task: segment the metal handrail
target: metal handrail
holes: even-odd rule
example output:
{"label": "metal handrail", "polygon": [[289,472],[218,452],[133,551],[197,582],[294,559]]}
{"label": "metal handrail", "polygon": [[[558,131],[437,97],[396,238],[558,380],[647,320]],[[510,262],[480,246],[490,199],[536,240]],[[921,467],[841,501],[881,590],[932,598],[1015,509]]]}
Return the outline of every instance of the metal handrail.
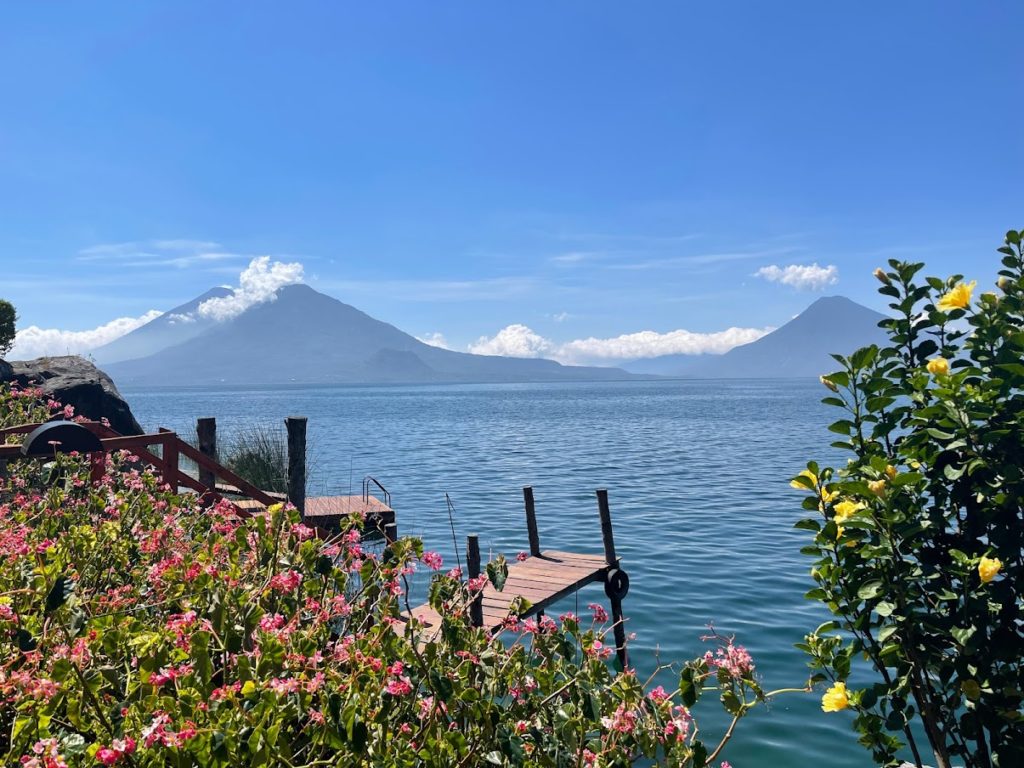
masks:
{"label": "metal handrail", "polygon": [[391,505],[391,495],[383,485],[374,477],[368,475],[364,477],[362,485],[362,493],[364,505],[369,501],[371,483],[379,488],[383,495],[383,501],[389,508]]}

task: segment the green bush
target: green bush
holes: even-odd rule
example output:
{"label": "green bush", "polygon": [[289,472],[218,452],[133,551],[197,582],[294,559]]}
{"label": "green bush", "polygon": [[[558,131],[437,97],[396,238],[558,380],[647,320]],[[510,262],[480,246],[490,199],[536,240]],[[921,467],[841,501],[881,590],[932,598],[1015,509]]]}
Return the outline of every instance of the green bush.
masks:
{"label": "green bush", "polygon": [[17,315],[15,309],[11,303],[0,298],[0,357],[5,356],[9,352],[12,347],[16,337],[16,327]]}
{"label": "green bush", "polygon": [[229,440],[224,455],[225,466],[260,489],[282,493],[287,492],[287,443],[285,435],[279,430],[256,424],[240,428]]}
{"label": "green bush", "polygon": [[[846,412],[829,428],[840,437],[834,445],[851,453],[849,463],[834,469],[811,462],[792,484],[809,492],[803,508],[815,514],[797,524],[815,537],[804,551],[816,560],[812,573],[817,585],[807,596],[824,603],[838,619],[820,627],[802,643],[821,679],[832,683],[822,702],[826,712],[853,708],[861,742],[885,765],[897,765],[897,753],[905,746],[920,767],[929,748],[938,768],[959,764],[972,768],[1024,766],[1024,625],[1021,618],[1024,577],[1024,271],[1020,232],[1010,231],[1001,251],[998,291],[974,296],[975,282],[961,277],[918,279],[922,264],[893,261],[875,273],[897,317],[884,323],[891,343],[862,349],[847,357],[835,356],[841,368],[821,379],[832,392],[823,402]],[[856,690],[846,688],[852,665],[861,656],[871,663],[877,682]]]}

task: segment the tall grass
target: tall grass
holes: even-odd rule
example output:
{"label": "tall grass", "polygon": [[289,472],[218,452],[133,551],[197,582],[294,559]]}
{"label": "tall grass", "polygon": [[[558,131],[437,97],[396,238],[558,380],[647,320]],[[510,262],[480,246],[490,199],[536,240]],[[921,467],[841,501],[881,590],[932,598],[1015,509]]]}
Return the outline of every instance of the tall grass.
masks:
{"label": "tall grass", "polygon": [[264,424],[252,424],[240,428],[232,434],[220,452],[224,464],[234,472],[260,489],[283,493],[287,491],[287,439],[283,429],[271,427]]}

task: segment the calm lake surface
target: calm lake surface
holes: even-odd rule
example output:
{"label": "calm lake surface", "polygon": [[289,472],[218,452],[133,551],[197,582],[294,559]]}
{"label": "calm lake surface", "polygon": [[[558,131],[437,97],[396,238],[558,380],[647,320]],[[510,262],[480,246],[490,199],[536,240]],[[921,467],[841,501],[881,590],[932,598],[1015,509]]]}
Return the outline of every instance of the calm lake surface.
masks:
{"label": "calm lake surface", "polygon": [[[802,598],[810,587],[809,559],[798,553],[810,534],[791,528],[801,515],[799,494],[787,482],[810,459],[840,461],[826,428],[836,411],[820,404],[822,390],[818,381],[695,381],[399,387],[342,387],[263,389],[122,390],[140,422],[151,430],[161,425],[191,436],[196,416],[217,416],[219,437],[253,424],[281,425],[285,415],[309,417],[310,495],[359,492],[362,476],[372,474],[390,490],[401,534],[419,535],[450,564],[456,562],[443,494],[451,494],[460,548],[467,533],[479,533],[482,551],[512,555],[528,548],[520,487],[534,486],[542,547],[602,553],[594,488],[608,488],[618,553],[632,581],[624,609],[636,638],[630,646],[632,662],[644,673],[654,669],[656,651],[663,663],[703,654],[701,638],[709,622],[751,650],[766,689],[801,685],[808,675],[804,656],[791,646],[827,617],[825,609]],[[832,768],[865,768],[873,764],[850,730],[850,713],[824,714],[817,695],[790,694],[744,719],[723,756],[737,768],[828,765]],[[700,702],[695,711],[707,741],[715,744],[726,723],[715,700]],[[586,615],[588,602],[607,602],[599,585],[579,593],[578,609]],[[561,610],[577,610],[577,600],[570,597]]]}

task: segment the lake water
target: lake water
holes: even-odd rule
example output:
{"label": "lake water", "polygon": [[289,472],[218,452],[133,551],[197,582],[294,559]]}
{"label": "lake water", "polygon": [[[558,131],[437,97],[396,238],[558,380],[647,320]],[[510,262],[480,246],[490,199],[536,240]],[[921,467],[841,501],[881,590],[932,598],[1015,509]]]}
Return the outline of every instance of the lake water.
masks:
{"label": "lake water", "polygon": [[[751,650],[766,688],[800,686],[806,679],[805,657],[791,646],[827,617],[825,608],[802,597],[811,586],[809,560],[798,552],[810,534],[791,528],[801,515],[800,496],[787,483],[809,458],[838,460],[826,426],[837,414],[819,402],[823,390],[817,381],[793,381],[692,381],[555,384],[289,388],[269,390],[123,390],[138,420],[150,430],[162,425],[190,436],[196,416],[217,416],[219,436],[255,423],[279,425],[287,414],[309,417],[310,495],[359,492],[362,476],[372,474],[390,490],[401,534],[417,534],[454,565],[454,551],[443,494],[451,494],[460,548],[467,533],[479,533],[482,551],[510,555],[528,548],[520,487],[534,486],[542,547],[602,553],[594,488],[608,488],[618,553],[632,580],[624,611],[635,634],[630,659],[642,672],[654,668],[656,649],[663,663],[702,654],[700,636],[709,622]],[[825,714],[820,710],[819,693],[786,695],[744,719],[723,756],[736,768],[828,765],[832,768],[865,768],[873,764],[850,730],[851,713]],[[726,724],[716,701],[705,701],[695,709],[707,742]],[[579,593],[578,606],[585,615],[587,602],[606,599],[597,584]],[[577,600],[570,597],[561,609],[577,610]]]}

